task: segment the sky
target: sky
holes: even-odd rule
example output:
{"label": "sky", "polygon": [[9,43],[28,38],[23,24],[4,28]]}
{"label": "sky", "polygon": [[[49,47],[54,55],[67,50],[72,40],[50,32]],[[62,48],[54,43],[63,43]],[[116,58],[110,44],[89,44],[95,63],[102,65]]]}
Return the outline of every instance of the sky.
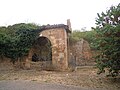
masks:
{"label": "sky", "polygon": [[69,19],[71,20],[71,25],[73,30],[79,30],[82,28],[86,27],[87,30],[90,30],[91,27],[95,27],[95,18],[97,17],[97,13],[101,13],[103,10],[104,12],[112,5],[118,5],[119,2],[120,4],[120,0],[0,0],[0,26],[5,26],[12,25],[18,23],[34,23],[39,25],[54,24],[65,24],[67,23],[66,20]]}

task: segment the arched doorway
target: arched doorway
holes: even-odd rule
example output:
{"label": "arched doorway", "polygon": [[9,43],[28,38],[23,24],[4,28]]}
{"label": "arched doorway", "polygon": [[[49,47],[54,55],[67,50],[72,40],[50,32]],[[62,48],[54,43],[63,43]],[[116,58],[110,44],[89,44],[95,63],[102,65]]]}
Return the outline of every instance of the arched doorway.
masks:
{"label": "arched doorway", "polygon": [[[69,33],[71,33],[70,29],[69,31],[69,26],[67,25],[61,24],[57,24],[59,25],[51,25],[41,26],[39,30],[37,32],[39,33],[39,37],[34,44],[35,45],[34,48],[31,48],[28,54],[28,58],[27,56],[25,63],[25,67],[29,69],[30,68],[31,68],[32,55],[33,57],[35,57],[33,56],[37,57],[38,60],[42,61],[46,60],[44,61],[47,61],[51,60],[51,64],[45,64],[48,66],[50,65],[51,67],[48,68],[51,69],[52,66],[52,71],[53,70],[63,71],[68,70],[68,57],[69,59],[68,54],[69,56],[68,51],[68,45],[67,40],[69,36]],[[47,46],[50,46],[50,53],[52,54],[49,54],[45,51],[49,51],[49,49],[45,47],[48,47],[46,46],[47,44],[43,42],[49,42],[51,43]],[[38,58],[36,54],[34,55],[34,51],[36,51],[36,53],[39,52],[39,55],[37,55],[41,57]],[[51,56],[48,60],[48,55],[52,55]],[[38,46],[40,45],[41,47]],[[39,51],[40,49],[40,53]],[[43,47],[45,48],[42,48]]]}
{"label": "arched doorway", "polygon": [[49,39],[45,37],[39,37],[35,42],[33,46],[32,61],[35,65],[36,62],[38,64],[34,66],[38,66],[39,69],[39,65],[42,70],[44,70],[42,69],[49,70],[52,68],[52,52],[51,43]]}

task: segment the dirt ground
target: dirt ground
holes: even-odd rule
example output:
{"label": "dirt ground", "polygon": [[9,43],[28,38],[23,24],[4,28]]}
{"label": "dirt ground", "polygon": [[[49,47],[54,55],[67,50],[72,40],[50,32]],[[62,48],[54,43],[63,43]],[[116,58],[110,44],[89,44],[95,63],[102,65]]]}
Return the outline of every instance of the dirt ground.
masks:
{"label": "dirt ground", "polygon": [[92,66],[82,66],[76,69],[78,70],[71,72],[70,71],[68,72],[49,71],[42,70],[38,68],[33,68],[29,70],[25,70],[13,67],[11,63],[0,63],[0,81],[3,80],[28,80],[37,82],[50,83],[54,83],[66,85],[71,85],[83,87],[90,88],[99,88],[107,90],[120,90],[120,78],[115,79],[111,78],[108,78],[103,75],[99,75],[95,74],[97,73],[97,68]]}

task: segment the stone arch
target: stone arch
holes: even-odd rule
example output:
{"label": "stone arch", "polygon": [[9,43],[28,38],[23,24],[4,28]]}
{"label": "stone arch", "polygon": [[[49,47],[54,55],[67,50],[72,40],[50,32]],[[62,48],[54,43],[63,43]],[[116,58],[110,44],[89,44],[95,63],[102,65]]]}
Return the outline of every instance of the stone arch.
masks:
{"label": "stone arch", "polygon": [[[51,43],[52,53],[52,66],[54,70],[64,71],[68,69],[68,33],[72,32],[70,31],[68,26],[63,24],[59,24],[61,25],[52,25],[42,26],[40,30],[39,31],[39,38],[41,37],[45,37],[49,39]],[[29,53],[28,58],[26,61],[26,62],[30,62],[31,60],[31,55],[33,52],[32,48]],[[27,66],[27,67],[31,67],[29,66],[31,65]]]}
{"label": "stone arch", "polygon": [[[51,62],[53,61],[52,60],[52,54],[51,57],[49,58],[51,60],[47,60],[49,59],[44,56],[46,55],[43,55],[43,53],[40,54],[40,50],[41,51],[45,50],[44,54],[46,52],[48,52],[52,53],[52,49],[51,48],[51,52],[47,50],[49,49],[45,47],[47,46],[44,44],[50,43],[50,47],[51,46],[51,42],[50,41],[47,37],[43,36],[40,36],[35,40],[33,45],[29,51],[28,56],[26,59],[25,67],[28,69],[30,69],[31,65],[31,62],[33,58],[32,58],[34,54],[36,54],[39,58],[38,62],[39,61],[50,61],[50,62],[42,62],[44,63],[44,67],[40,66],[41,67],[43,67],[40,69],[52,70],[52,64]],[[41,55],[41,57],[39,57],[40,55]],[[37,61],[33,61],[36,62],[37,62]],[[40,58],[42,59],[40,60]],[[48,64],[49,64],[48,66],[47,64]],[[51,67],[50,65],[51,64]],[[49,68],[51,69],[48,69]]]}
{"label": "stone arch", "polygon": [[[51,43],[49,39],[43,36],[37,38],[33,46],[33,48],[34,50],[33,50],[33,57],[35,55],[36,57],[33,58],[31,58],[34,59],[35,58],[35,59],[38,59],[37,61],[52,61],[52,48],[51,48]],[[35,60],[32,60],[35,61]],[[37,57],[37,58],[36,58]]]}
{"label": "stone arch", "polygon": [[57,70],[63,70],[68,68],[67,53],[67,33],[64,28],[56,28],[54,29],[48,29],[41,32],[39,34],[40,38],[42,36],[46,37],[51,41],[52,47],[52,64],[54,69]]}

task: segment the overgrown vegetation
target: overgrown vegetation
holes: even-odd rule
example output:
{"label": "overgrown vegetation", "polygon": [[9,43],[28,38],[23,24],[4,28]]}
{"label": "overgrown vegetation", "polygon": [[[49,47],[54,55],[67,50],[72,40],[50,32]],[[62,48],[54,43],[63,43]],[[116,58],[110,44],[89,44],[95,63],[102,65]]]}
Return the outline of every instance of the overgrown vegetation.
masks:
{"label": "overgrown vegetation", "polygon": [[5,56],[6,57],[11,58],[12,62],[14,63],[15,61],[19,59],[19,60],[23,59],[21,58],[27,55],[30,48],[35,40],[38,33],[37,32],[38,26],[34,24],[30,24],[20,23],[21,24],[16,24],[12,26],[4,27],[0,27],[0,55],[1,57]]}
{"label": "overgrown vegetation", "polygon": [[100,73],[105,72],[105,68],[106,69],[109,71],[109,75],[112,76],[117,76],[119,74],[120,68],[120,4],[117,5],[119,6],[111,6],[110,9],[105,12],[106,13],[102,12],[101,14],[98,14],[98,18],[96,19],[96,23],[97,27],[95,28],[96,34],[97,32],[96,37],[96,41],[95,43],[97,47],[99,50],[99,56],[98,54],[96,58],[97,66],[100,70],[99,74]]}
{"label": "overgrown vegetation", "polygon": [[74,31],[71,33],[70,40],[70,44],[74,43],[81,40],[82,39],[83,39],[89,42],[91,49],[96,49],[95,46],[95,44],[93,44],[95,41],[95,33],[97,33],[93,30],[89,31]]}

